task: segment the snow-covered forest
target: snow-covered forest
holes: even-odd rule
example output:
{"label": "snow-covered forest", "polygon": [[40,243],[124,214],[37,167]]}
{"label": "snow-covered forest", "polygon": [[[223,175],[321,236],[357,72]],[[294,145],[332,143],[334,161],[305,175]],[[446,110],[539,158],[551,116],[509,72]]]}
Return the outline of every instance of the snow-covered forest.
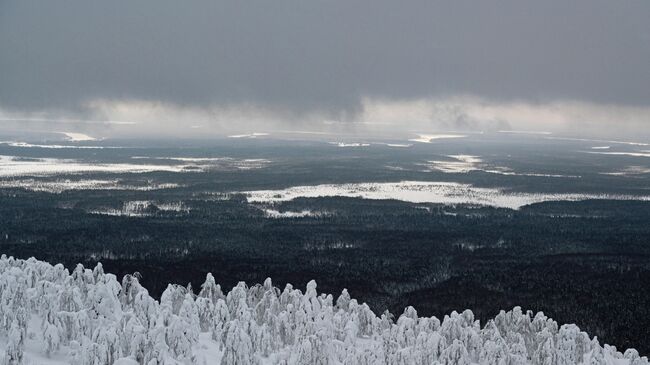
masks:
{"label": "snow-covered forest", "polygon": [[225,294],[210,273],[196,295],[191,287],[169,285],[159,301],[152,298],[135,276],[127,275],[119,282],[115,275],[104,273],[100,263],[92,270],[79,265],[70,273],[65,267],[33,259],[21,260],[3,255],[0,261],[0,344],[2,364],[72,364],[81,365],[110,364],[287,364],[361,364],[499,364],[508,365],[525,364],[554,365],[577,364],[648,365],[648,360],[632,348],[621,353],[615,347],[601,344],[573,324],[560,325],[541,313],[524,312],[519,307],[507,312],[503,311],[482,326],[469,310],[448,315],[441,320],[435,317],[419,317],[415,309],[409,306],[397,319],[388,312],[377,317],[366,304],[360,304],[344,290],[338,297],[318,293],[315,281],[310,281],[304,291],[288,285],[282,290],[273,286],[271,280],[250,287],[242,282]]}

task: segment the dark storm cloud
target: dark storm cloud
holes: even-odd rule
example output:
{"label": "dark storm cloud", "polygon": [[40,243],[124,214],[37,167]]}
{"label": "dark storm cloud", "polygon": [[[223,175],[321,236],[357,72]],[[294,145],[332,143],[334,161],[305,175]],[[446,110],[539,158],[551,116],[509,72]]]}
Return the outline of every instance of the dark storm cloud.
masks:
{"label": "dark storm cloud", "polygon": [[633,105],[650,104],[650,24],[650,1],[446,1],[234,1],[120,0],[102,1],[80,0],[43,1],[5,0],[0,2],[0,107],[28,111],[32,109],[78,109],[88,101],[102,99],[163,101],[179,105],[200,106],[245,103],[297,110],[354,111],[363,97],[398,99],[437,97],[459,94],[475,95],[494,100],[526,100],[537,102],[562,99]]}

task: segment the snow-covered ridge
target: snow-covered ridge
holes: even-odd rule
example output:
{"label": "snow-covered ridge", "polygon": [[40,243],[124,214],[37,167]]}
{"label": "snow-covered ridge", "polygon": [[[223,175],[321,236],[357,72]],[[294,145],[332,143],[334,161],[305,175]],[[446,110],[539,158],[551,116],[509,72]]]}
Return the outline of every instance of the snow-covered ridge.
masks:
{"label": "snow-covered ridge", "polygon": [[587,364],[648,365],[648,360],[632,348],[621,353],[615,347],[601,344],[574,325],[559,325],[541,313],[524,312],[518,307],[508,312],[503,311],[482,327],[471,311],[454,312],[440,320],[435,317],[419,317],[414,307],[407,307],[396,320],[387,312],[378,318],[366,304],[360,304],[344,290],[338,298],[317,292],[315,281],[308,282],[305,293],[288,285],[282,290],[274,287],[268,278],[263,285],[248,286],[242,282],[225,295],[210,273],[197,295],[182,286],[169,285],[158,302],[138,282],[137,276],[126,275],[120,283],[114,275],[105,273],[100,263],[92,271],[79,264],[71,273],[60,264],[55,266],[35,259],[21,260],[3,255],[0,259],[0,357],[3,364],[220,364],[224,365],[271,364],[355,364],[445,364]]}

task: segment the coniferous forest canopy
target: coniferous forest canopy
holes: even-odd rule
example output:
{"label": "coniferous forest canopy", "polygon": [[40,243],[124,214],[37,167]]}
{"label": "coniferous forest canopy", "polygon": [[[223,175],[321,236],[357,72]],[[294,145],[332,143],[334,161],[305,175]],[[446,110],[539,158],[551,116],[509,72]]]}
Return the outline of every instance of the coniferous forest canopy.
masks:
{"label": "coniferous forest canopy", "polygon": [[[650,326],[650,245],[650,177],[645,156],[587,154],[598,142],[541,140],[537,137],[489,135],[395,148],[390,140],[350,146],[314,141],[290,142],[270,137],[264,139],[192,143],[171,146],[165,140],[139,147],[124,141],[87,142],[86,146],[120,146],[114,149],[40,148],[0,144],[0,155],[5,156],[0,169],[0,248],[2,253],[24,259],[34,257],[74,269],[78,262],[90,268],[100,261],[106,271],[118,276],[139,272],[140,283],[157,299],[170,282],[199,288],[209,272],[226,289],[240,282],[261,283],[269,276],[280,289],[288,282],[301,289],[313,278],[323,293],[338,293],[344,288],[379,315],[386,310],[401,314],[406,306],[415,306],[419,315],[439,317],[468,308],[483,322],[515,306],[545,314],[561,323],[575,323],[581,330],[619,348],[635,347],[643,354],[650,352],[647,330]],[[395,192],[396,187],[383,183],[420,182],[409,194],[437,193],[429,202]],[[318,197],[286,188],[316,186],[338,192]],[[620,143],[612,148],[629,154],[640,148]],[[85,164],[103,167],[90,172]],[[454,200],[461,194],[467,201]]]}

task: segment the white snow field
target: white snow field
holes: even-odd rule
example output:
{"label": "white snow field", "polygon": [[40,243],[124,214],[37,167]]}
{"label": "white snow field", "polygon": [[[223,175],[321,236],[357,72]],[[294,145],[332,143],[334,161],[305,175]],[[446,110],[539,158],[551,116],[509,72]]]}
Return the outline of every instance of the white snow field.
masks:
{"label": "white snow field", "polygon": [[462,138],[466,137],[466,135],[454,134],[418,134],[418,138],[415,138],[409,139],[409,141],[423,143],[431,143],[435,140],[442,139],[449,139]]}
{"label": "white snow field", "polygon": [[97,139],[88,135],[82,133],[70,132],[60,132],[60,133],[65,135],[67,139],[73,142],[92,141],[96,141]]}
{"label": "white snow field", "polygon": [[25,158],[17,156],[0,155],[0,178],[26,176],[50,176],[70,174],[99,173],[136,173],[159,172],[174,172],[178,173],[189,172],[201,172],[226,169],[245,170],[264,168],[271,162],[265,159],[241,159],[225,157],[221,158],[158,158],[154,157],[148,158],[136,157],[131,159],[140,161],[145,159],[169,161],[169,164],[135,163],[102,163],[91,161],[85,161],[73,159],[51,158]]}
{"label": "white snow field", "polygon": [[133,185],[124,183],[119,179],[106,180],[90,179],[80,179],[76,180],[66,179],[59,179],[51,181],[47,181],[30,178],[24,179],[16,179],[0,180],[0,188],[22,188],[27,190],[54,193],[60,193],[71,190],[120,190],[147,191],[165,189],[169,189],[181,187],[181,185],[174,183],[158,183],[147,181],[147,185]]}
{"label": "white snow field", "polygon": [[22,260],[3,255],[0,259],[0,357],[2,364],[64,364],[83,365],[116,364],[208,364],[237,365],[260,364],[330,365],[412,364],[417,365],[522,364],[583,364],[648,365],[648,360],[632,348],[622,353],[612,346],[603,345],[573,324],[559,325],[541,313],[524,312],[519,306],[508,312],[503,311],[482,326],[470,310],[454,312],[440,320],[435,317],[419,317],[414,307],[407,307],[395,321],[389,313],[377,317],[366,304],[360,304],[344,290],[338,298],[317,292],[315,281],[309,282],[304,292],[289,285],[282,290],[273,287],[270,279],[250,287],[242,282],[225,294],[209,273],[197,296],[182,286],[169,285],[159,301],[152,299],[134,276],[126,275],[120,283],[115,275],[104,273],[100,263],[92,271],[79,264],[71,273],[63,267],[34,259]]}
{"label": "white snow field", "polygon": [[289,201],[299,197],[313,198],[338,196],[380,200],[389,199],[398,200],[415,203],[435,203],[451,205],[460,204],[468,204],[517,209],[530,204],[548,201],[577,201],[593,199],[624,200],[650,200],[650,196],[642,196],[603,194],[585,194],[571,193],[559,194],[515,192],[497,188],[490,188],[476,187],[470,184],[451,182],[403,181],[399,182],[373,183],[328,184],[305,186],[297,186],[276,190],[260,190],[243,192],[250,203],[269,203],[285,201]]}

